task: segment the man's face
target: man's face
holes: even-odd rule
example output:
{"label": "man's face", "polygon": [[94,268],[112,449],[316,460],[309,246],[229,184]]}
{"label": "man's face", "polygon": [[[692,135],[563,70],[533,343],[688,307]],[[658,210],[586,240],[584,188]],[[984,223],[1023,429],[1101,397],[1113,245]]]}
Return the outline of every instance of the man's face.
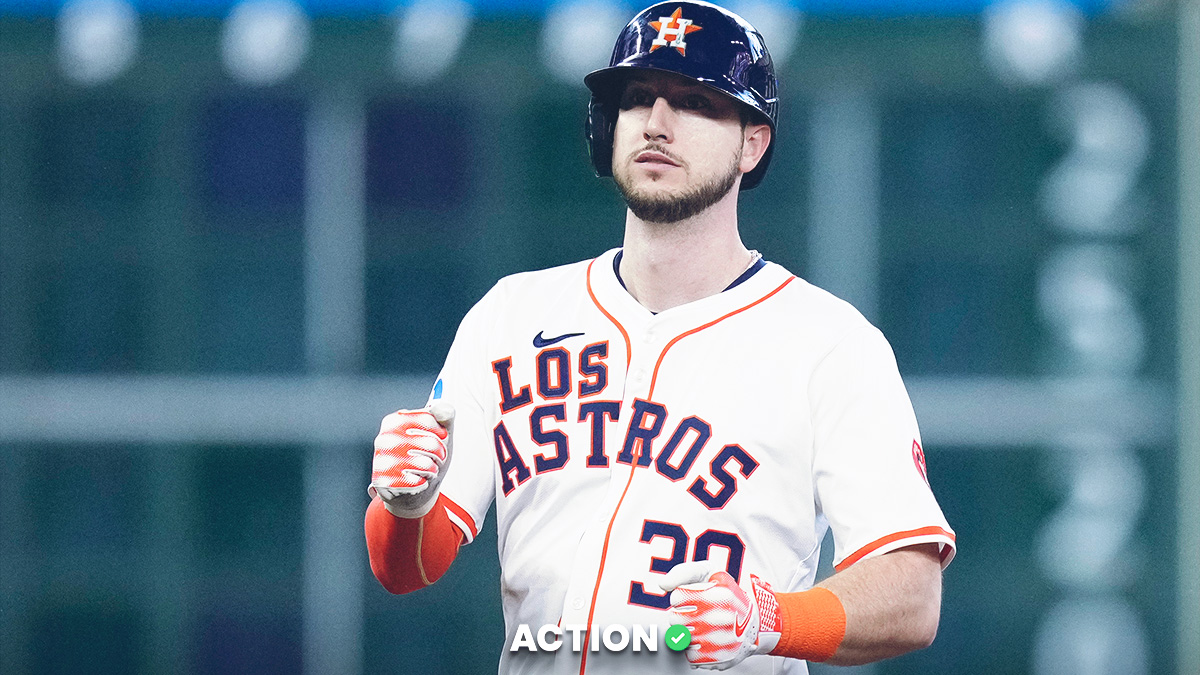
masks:
{"label": "man's face", "polygon": [[621,98],[614,139],[613,176],[634,215],[649,222],[673,222],[693,216],[720,200],[736,185],[744,170],[743,154],[746,132],[739,113],[738,103],[712,89],[679,75],[654,71],[631,74]]}

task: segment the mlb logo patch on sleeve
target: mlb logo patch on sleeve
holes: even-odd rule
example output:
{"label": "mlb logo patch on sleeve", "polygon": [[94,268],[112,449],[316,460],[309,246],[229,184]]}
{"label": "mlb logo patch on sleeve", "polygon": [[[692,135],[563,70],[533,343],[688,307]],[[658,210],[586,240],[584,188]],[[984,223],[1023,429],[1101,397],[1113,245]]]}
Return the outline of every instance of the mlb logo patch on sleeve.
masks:
{"label": "mlb logo patch on sleeve", "polygon": [[926,459],[922,448],[918,442],[914,439],[912,447],[912,452],[914,463],[919,473],[928,486],[929,484],[927,473]]}

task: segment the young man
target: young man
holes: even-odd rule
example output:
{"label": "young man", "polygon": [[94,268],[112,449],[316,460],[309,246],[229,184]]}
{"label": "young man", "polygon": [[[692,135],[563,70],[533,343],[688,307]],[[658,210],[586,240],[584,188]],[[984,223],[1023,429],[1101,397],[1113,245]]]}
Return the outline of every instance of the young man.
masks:
{"label": "young man", "polygon": [[[929,489],[916,421],[887,340],[853,308],[746,249],[737,232],[737,195],[760,182],[770,159],[776,127],[775,76],[761,36],[741,18],[705,2],[668,2],[645,9],[621,32],[610,66],[585,78],[593,92],[587,135],[598,175],[612,175],[628,205],[623,246],[590,261],[503,278],[464,318],[426,409],[389,414],[376,441],[367,534],[372,570],[389,591],[404,593],[437,581],[495,500],[507,635],[500,672],[687,672],[689,665],[751,673],[804,673],[806,659],[848,665],[891,657],[931,644],[939,621],[942,568],[954,555],[954,536]],[[657,626],[661,637],[670,625],[688,625],[691,642],[684,653],[612,653],[595,643],[608,627]],[[521,628],[557,627],[565,646],[552,653],[511,652]],[[837,573],[813,588],[821,540],[833,529]],[[583,644],[571,649],[572,627]]]}

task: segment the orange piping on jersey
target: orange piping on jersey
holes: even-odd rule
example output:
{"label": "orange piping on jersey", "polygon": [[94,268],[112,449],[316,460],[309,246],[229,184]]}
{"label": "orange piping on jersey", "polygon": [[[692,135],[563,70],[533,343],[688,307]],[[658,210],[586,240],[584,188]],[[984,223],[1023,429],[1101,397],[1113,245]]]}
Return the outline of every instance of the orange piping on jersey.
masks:
{"label": "orange piping on jersey", "polygon": [[592,622],[598,594],[600,578],[602,578],[611,532],[616,516],[632,482],[633,477],[638,466],[635,459],[629,478],[611,518],[607,528],[603,546],[600,566],[598,570],[590,605],[585,636],[582,647],[581,667],[579,671],[581,675],[585,672]]}
{"label": "orange piping on jersey", "polygon": [[683,338],[712,326],[730,317],[753,307],[770,298],[796,279],[793,275],[769,293],[749,304],[726,314],[714,320],[676,336],[664,347],[656,363],[647,396],[647,400],[652,400],[658,372],[668,350],[677,342]]}
{"label": "orange piping on jersey", "polygon": [[471,538],[474,539],[478,533],[478,528],[473,518],[469,515],[467,511],[448,497],[443,494],[440,496],[446,499],[446,507],[466,524],[471,529]]}
{"label": "orange piping on jersey", "polygon": [[591,280],[591,269],[597,259],[593,259],[588,265],[586,277],[586,285],[588,293],[592,301],[599,310],[605,316],[618,328],[624,339],[626,345],[627,365],[627,373],[631,362],[631,341],[628,334],[624,328],[599,302],[592,289]]}
{"label": "orange piping on jersey", "polygon": [[[922,528],[890,534],[874,541],[859,549],[834,568],[840,572],[863,558],[872,552],[886,545],[900,540],[931,535],[939,535],[947,537],[952,541],[956,541],[954,534],[938,526],[931,526]],[[944,547],[940,556],[944,560],[949,551],[949,547]]]}
{"label": "orange piping on jersey", "polygon": [[[636,459],[632,466],[629,478],[610,519],[602,548],[601,559],[592,595],[581,659],[580,675],[585,674],[589,640],[599,587],[603,573],[613,524],[630,486],[638,466]],[[700,331],[758,304],[776,294],[796,278],[795,276],[789,278],[774,290],[750,304],[726,314],[710,322],[681,334],[672,339],[663,349],[657,361],[649,390],[646,399],[651,400],[659,366],[671,346],[682,338]],[[588,289],[597,307],[617,325],[629,345],[629,339],[623,328],[600,305],[591,291],[590,282],[590,265],[589,263]]]}

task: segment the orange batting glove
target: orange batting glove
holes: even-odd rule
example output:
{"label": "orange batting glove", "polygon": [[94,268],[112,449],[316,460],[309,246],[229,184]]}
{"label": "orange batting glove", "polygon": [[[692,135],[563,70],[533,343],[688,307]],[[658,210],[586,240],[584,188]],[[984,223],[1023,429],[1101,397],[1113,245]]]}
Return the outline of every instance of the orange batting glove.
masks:
{"label": "orange batting glove", "polygon": [[378,494],[388,511],[399,518],[420,518],[431,510],[438,497],[440,484],[450,463],[452,448],[453,407],[446,402],[437,402],[425,410],[401,410],[387,415],[382,421],[379,434],[375,439],[371,481],[367,493],[373,498]]}
{"label": "orange batting glove", "polygon": [[731,668],[751,655],[770,653],[778,643],[781,633],[781,624],[776,597],[769,584],[751,574],[749,588],[741,588],[730,574],[710,561],[680,563],[669,571],[659,586],[669,592],[674,625],[685,625],[691,633],[691,642],[685,654],[693,667],[719,670]]}

